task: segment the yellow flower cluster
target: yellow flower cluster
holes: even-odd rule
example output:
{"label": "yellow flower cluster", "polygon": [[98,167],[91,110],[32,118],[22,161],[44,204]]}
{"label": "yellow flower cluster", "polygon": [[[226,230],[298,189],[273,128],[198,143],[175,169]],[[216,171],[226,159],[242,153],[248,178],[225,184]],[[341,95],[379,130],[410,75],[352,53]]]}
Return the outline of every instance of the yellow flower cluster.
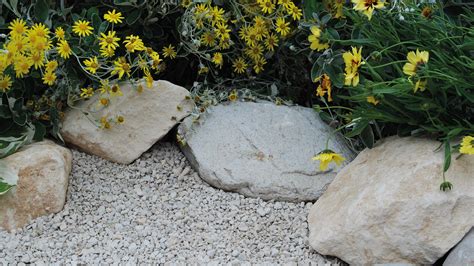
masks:
{"label": "yellow flower cluster", "polygon": [[[212,64],[221,69],[227,60],[232,61],[232,66],[235,73],[240,74],[246,73],[249,66],[251,66],[256,74],[261,73],[267,63],[268,57],[264,54],[274,52],[276,47],[278,47],[280,39],[289,35],[291,31],[290,20],[296,21],[302,18],[302,10],[295,5],[292,0],[257,0],[250,3],[242,3],[240,12],[242,16],[232,20],[229,18],[230,14],[226,14],[226,10],[208,3],[202,3],[196,4],[186,3],[186,7],[193,12],[193,19],[195,27],[198,31],[198,37],[202,47],[213,52],[209,60]],[[228,51],[223,52],[234,45],[239,47],[240,54],[236,54]],[[203,65],[199,73],[207,73],[207,68]],[[238,30],[238,37],[232,34]]]}
{"label": "yellow flower cluster", "polygon": [[5,92],[9,90],[14,82],[13,77],[7,74],[7,69],[11,68],[15,74],[15,78],[22,78],[29,73],[31,69],[40,70],[43,74],[42,79],[44,84],[51,86],[55,84],[57,77],[55,72],[58,65],[57,61],[48,59],[45,53],[52,48],[52,41],[49,30],[43,23],[37,23],[30,27],[26,25],[25,21],[21,19],[16,19],[10,23],[9,28],[10,32],[7,40],[4,44],[4,49],[0,54],[0,91]]}
{"label": "yellow flower cluster", "polygon": [[[9,28],[10,32],[4,45],[4,49],[0,52],[0,92],[7,92],[15,83],[14,78],[18,79],[28,76],[34,77],[40,73],[43,83],[49,86],[57,85],[58,76],[67,80],[68,74],[64,68],[58,68],[59,65],[68,60],[73,59],[72,64],[77,62],[90,79],[89,85],[79,90],[78,97],[84,99],[91,98],[97,91],[101,93],[98,99],[98,106],[101,108],[109,105],[113,97],[121,96],[122,92],[118,83],[121,79],[144,76],[147,88],[153,86],[153,72],[158,73],[162,68],[160,64],[162,60],[159,53],[146,46],[141,38],[135,35],[120,36],[113,29],[114,24],[122,23],[124,18],[120,12],[113,10],[104,14],[103,18],[112,25],[112,29],[106,29],[102,32],[97,33],[89,21],[82,19],[76,20],[70,28],[56,27],[53,32],[41,22],[28,26],[26,20],[16,19],[10,23]],[[86,43],[85,37],[89,38],[86,45],[98,46],[99,53],[97,54],[89,47],[77,54],[71,48],[78,46],[79,51],[82,42]],[[166,58],[175,58],[177,54],[173,45],[163,48],[162,55]],[[110,120],[99,119],[98,121],[102,128],[110,128]],[[222,61],[222,56],[215,55],[215,62]],[[143,85],[138,85],[136,89],[139,93],[143,91]],[[123,123],[124,117],[118,117],[115,122]],[[16,73],[14,77],[6,73]]]}

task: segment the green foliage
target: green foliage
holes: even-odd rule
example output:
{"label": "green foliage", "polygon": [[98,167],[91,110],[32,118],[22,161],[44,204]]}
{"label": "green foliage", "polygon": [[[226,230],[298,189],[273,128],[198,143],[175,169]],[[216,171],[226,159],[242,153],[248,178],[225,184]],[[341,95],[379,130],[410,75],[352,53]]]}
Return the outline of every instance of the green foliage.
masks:
{"label": "green foliage", "polygon": [[0,161],[0,196],[4,195],[14,187],[16,186],[18,179],[18,177],[4,162]]}
{"label": "green foliage", "polygon": [[[474,52],[474,12],[466,6],[458,5],[454,16],[452,7],[439,4],[410,4],[404,3],[403,6],[388,6],[384,9],[376,10],[371,20],[364,15],[345,6],[344,11],[345,18],[332,19],[324,23],[320,20],[318,26],[324,30],[320,38],[322,42],[329,42],[331,47],[322,54],[316,54],[311,74],[313,79],[327,73],[332,82],[334,102],[328,107],[332,109],[333,119],[339,120],[342,125],[339,129],[345,132],[347,137],[358,137],[364,146],[371,147],[375,136],[381,137],[397,134],[401,136],[422,136],[435,138],[445,143],[445,158],[444,171],[448,170],[451,160],[451,154],[457,150],[452,150],[449,143],[474,133],[474,60],[472,56]],[[343,81],[351,76],[347,67],[352,63],[342,59],[352,47],[362,48],[362,63],[356,72],[360,77],[360,82],[354,86]],[[429,53],[429,61],[421,63],[417,63],[415,73],[409,76],[403,66],[408,63],[407,55],[418,50]],[[323,16],[327,11],[319,9],[319,16]],[[449,189],[447,183],[441,188]]]}

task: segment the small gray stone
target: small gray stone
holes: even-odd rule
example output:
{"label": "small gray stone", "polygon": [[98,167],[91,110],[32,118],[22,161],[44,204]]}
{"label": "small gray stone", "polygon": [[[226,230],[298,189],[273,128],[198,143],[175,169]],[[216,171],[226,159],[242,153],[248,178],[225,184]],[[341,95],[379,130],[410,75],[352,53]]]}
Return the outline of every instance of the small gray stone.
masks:
{"label": "small gray stone", "polygon": [[449,254],[445,261],[444,260],[443,266],[447,266],[470,265],[474,265],[474,227],[469,232],[457,245]]}

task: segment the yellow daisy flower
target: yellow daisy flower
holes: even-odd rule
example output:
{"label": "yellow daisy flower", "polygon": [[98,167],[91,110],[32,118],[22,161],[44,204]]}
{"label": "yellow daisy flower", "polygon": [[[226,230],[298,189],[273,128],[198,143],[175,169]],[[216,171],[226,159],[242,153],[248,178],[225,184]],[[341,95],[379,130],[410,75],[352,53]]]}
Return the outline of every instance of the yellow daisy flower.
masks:
{"label": "yellow daisy flower", "polygon": [[114,68],[112,72],[110,73],[113,75],[118,74],[120,79],[122,78],[124,74],[127,74],[127,76],[130,76],[131,69],[130,65],[123,56],[114,62]]}
{"label": "yellow daisy flower", "polygon": [[90,73],[95,74],[97,70],[100,66],[99,62],[97,57],[94,57],[87,59],[83,62],[86,67],[85,69],[90,72]]}
{"label": "yellow daisy flower", "polygon": [[91,34],[92,34],[93,27],[89,26],[90,22],[83,20],[77,20],[79,21],[75,21],[73,27],[72,26],[72,31],[76,34],[81,37],[85,37],[90,35]]}
{"label": "yellow daisy flower", "polygon": [[241,74],[244,73],[248,66],[244,59],[242,58],[237,58],[233,63],[234,72]]}
{"label": "yellow daisy flower", "polygon": [[12,36],[13,37],[20,36],[24,34],[25,34],[28,29],[24,20],[20,19],[17,18],[11,22],[8,28],[9,30],[10,28],[10,33]]}
{"label": "yellow daisy flower", "polygon": [[233,91],[229,94],[228,99],[231,101],[236,101],[238,97],[237,91],[235,90],[231,90]]}
{"label": "yellow daisy flower", "polygon": [[33,63],[34,68],[37,69],[43,66],[44,65],[45,57],[44,53],[42,52],[35,52],[30,55],[31,60]]}
{"label": "yellow daisy flower", "polygon": [[208,32],[204,32],[201,37],[201,41],[205,44],[204,45],[211,47],[215,45],[215,36],[212,32],[206,31]]}
{"label": "yellow daisy flower", "polygon": [[5,92],[9,90],[11,88],[12,84],[11,77],[8,75],[2,75],[4,76],[0,76],[0,91]]}
{"label": "yellow daisy flower", "polygon": [[403,71],[406,75],[413,76],[415,75],[418,68],[429,61],[429,52],[427,51],[422,51],[420,52],[417,48],[416,52],[412,51],[408,53],[407,58],[408,62],[403,66]]}
{"label": "yellow daisy flower", "polygon": [[49,30],[43,23],[35,23],[30,30],[30,35],[34,35],[38,37],[40,37],[47,38],[49,34],[50,31]]}
{"label": "yellow daisy flower", "polygon": [[302,15],[302,10],[298,8],[295,4],[292,3],[292,4],[288,10],[288,14],[292,16],[293,20],[297,21],[301,19]]}
{"label": "yellow daisy flower", "polygon": [[253,68],[255,72],[256,73],[258,74],[264,70],[263,66],[267,64],[267,61],[262,57],[261,57],[254,61],[254,63],[255,63]]}
{"label": "yellow daisy flower", "polygon": [[465,136],[462,140],[459,152],[463,154],[474,155],[474,137],[472,136]]}
{"label": "yellow daisy flower", "polygon": [[55,71],[56,70],[58,66],[58,62],[55,60],[51,60],[46,63],[46,71],[51,72]]}
{"label": "yellow daisy flower", "polygon": [[212,60],[213,63],[221,68],[222,68],[223,62],[223,58],[222,53],[218,52],[214,53]]}
{"label": "yellow daisy flower", "polygon": [[66,59],[68,59],[72,53],[72,51],[67,41],[65,40],[60,40],[58,44],[57,50],[59,55],[63,58]]}
{"label": "yellow daisy flower", "polygon": [[373,13],[374,9],[382,9],[384,6],[385,1],[383,0],[352,0],[352,3],[355,3],[354,10],[360,11],[368,17],[368,20],[371,20]]}
{"label": "yellow daisy flower", "polygon": [[92,97],[94,94],[94,89],[91,87],[87,87],[89,88],[81,88],[81,92],[80,97],[85,99],[88,98]]}
{"label": "yellow daisy flower", "polygon": [[141,51],[146,50],[146,49],[143,42],[139,36],[130,35],[126,37],[126,38],[124,41],[125,47],[129,53],[130,52]]}
{"label": "yellow daisy flower", "polygon": [[362,57],[361,53],[362,47],[359,48],[359,51],[356,47],[352,47],[352,52],[345,52],[343,53],[343,57],[345,64],[345,85],[348,86],[352,85],[353,86],[357,86],[359,82],[359,74],[358,70],[361,65],[365,63],[362,62]]}
{"label": "yellow daisy flower", "polygon": [[125,121],[124,117],[119,115],[118,117],[117,115],[116,122],[119,124],[123,124]]}
{"label": "yellow daisy flower", "polygon": [[278,0],[278,4],[284,7],[285,9],[289,9],[293,3],[292,0]]}
{"label": "yellow daisy flower", "polygon": [[272,33],[270,33],[267,37],[264,42],[265,46],[268,51],[274,51],[274,49],[277,45],[278,47],[278,42],[279,40],[277,36]]}
{"label": "yellow daisy flower", "polygon": [[278,17],[276,21],[276,29],[275,29],[280,35],[285,36],[290,32],[289,22],[285,22],[285,19],[281,17]]}
{"label": "yellow daisy flower", "polygon": [[63,28],[61,27],[59,27],[55,29],[55,35],[57,39],[63,40],[65,37],[65,32]]}
{"label": "yellow daisy flower", "polygon": [[266,13],[271,14],[275,8],[275,5],[272,0],[259,0],[256,2],[258,2],[260,6],[263,13]]}
{"label": "yellow daisy flower", "polygon": [[254,45],[256,46],[246,48],[245,52],[247,56],[248,56],[253,60],[255,61],[262,57],[264,49],[262,45],[258,44],[259,45]]}
{"label": "yellow daisy flower", "polygon": [[162,53],[163,51],[163,55],[165,58],[169,58],[174,59],[177,55],[176,50],[175,52],[175,47],[170,44],[169,46],[163,48]]}
{"label": "yellow daisy flower", "polygon": [[120,41],[120,37],[116,37],[116,32],[114,31],[108,31],[107,34],[101,33],[101,37],[99,37],[99,45],[101,48],[102,49],[106,50],[110,49],[111,50],[115,50],[119,45],[118,41]]}
{"label": "yellow daisy flower", "polygon": [[116,85],[111,86],[109,92],[108,90],[109,94],[113,97],[118,96],[123,96],[123,94],[118,84],[114,84]]}
{"label": "yellow daisy flower", "polygon": [[44,84],[46,84],[50,86],[54,85],[55,82],[57,77],[56,78],[56,74],[53,72],[49,72],[49,71],[45,73],[42,79]]}
{"label": "yellow daisy flower", "polygon": [[103,18],[107,21],[113,24],[115,24],[122,23],[122,19],[124,19],[121,12],[118,12],[118,14],[114,8],[112,11],[109,11],[105,14],[104,14]]}
{"label": "yellow daisy flower", "polygon": [[340,166],[341,164],[345,159],[343,156],[330,150],[325,150],[320,153],[311,159],[320,161],[320,170],[325,171],[328,169],[328,165],[332,162],[336,163],[337,166]]}
{"label": "yellow daisy flower", "polygon": [[32,59],[23,55],[18,55],[15,59],[14,65],[14,69],[16,73],[16,77],[18,78],[22,78],[24,75],[29,73],[30,68],[33,64]]}
{"label": "yellow daisy flower", "polygon": [[368,103],[372,103],[373,105],[377,105],[379,103],[379,99],[378,101],[374,96],[367,96],[366,100],[367,100]]}

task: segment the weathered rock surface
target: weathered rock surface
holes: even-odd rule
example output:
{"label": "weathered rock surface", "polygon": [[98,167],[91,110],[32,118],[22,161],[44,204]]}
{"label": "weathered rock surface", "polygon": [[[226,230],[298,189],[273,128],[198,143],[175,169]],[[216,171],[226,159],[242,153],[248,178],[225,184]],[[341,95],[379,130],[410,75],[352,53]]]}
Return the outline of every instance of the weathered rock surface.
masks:
{"label": "weathered rock surface", "polygon": [[[186,118],[178,129],[178,133],[185,139],[187,144],[182,148],[185,154],[203,179],[214,186],[226,190],[238,192],[247,196],[271,200],[306,201],[315,200],[324,192],[327,186],[334,178],[338,170],[333,165],[328,171],[322,172],[312,158],[316,154],[325,149],[327,139],[331,134],[331,128],[322,121],[317,114],[311,108],[279,106],[269,102],[237,102],[210,108],[207,114],[196,123],[192,123],[193,117]],[[346,146],[341,136],[337,135],[331,140],[329,147],[335,151],[340,152],[350,161],[352,153]]]}
{"label": "weathered rock surface", "polygon": [[0,197],[0,225],[3,229],[10,230],[22,227],[35,218],[41,216],[59,212],[63,207],[65,203],[69,175],[71,170],[72,158],[71,152],[67,149],[58,145],[51,141],[42,141],[24,147],[12,155],[2,159],[9,169],[19,176],[17,186],[4,195]]}
{"label": "weathered rock surface", "polygon": [[474,265],[474,228],[472,228],[469,233],[465,236],[449,254],[445,261],[444,260],[443,266],[465,266],[469,265],[470,266]]}
{"label": "weathered rock surface", "polygon": [[[149,89],[143,84],[144,89],[142,93],[138,93],[129,83],[121,85],[123,96],[112,98],[109,106],[98,110],[98,94],[82,103],[79,107],[68,111],[63,122],[61,133],[66,142],[88,153],[93,154],[114,162],[128,164],[132,162],[164,136],[182,119],[188,115],[193,106],[191,101],[185,99],[190,93],[184,88],[165,81],[155,81],[153,87]],[[107,117],[113,119],[119,115],[125,118],[124,124],[112,124],[110,129],[99,129],[99,121],[101,117]],[[80,110],[97,110],[86,115]]]}
{"label": "weathered rock surface", "polygon": [[445,177],[454,185],[453,190],[444,192],[439,189],[442,178],[444,155],[442,151],[435,152],[440,142],[425,139],[409,138],[389,138],[378,144],[375,148],[365,150],[353,161],[340,172],[324,194],[313,206],[309,214],[310,244],[319,253],[336,256],[351,264],[357,265],[383,263],[398,263],[431,264],[441,257],[460,240],[472,228],[474,221],[474,156],[463,156],[453,162]]}

